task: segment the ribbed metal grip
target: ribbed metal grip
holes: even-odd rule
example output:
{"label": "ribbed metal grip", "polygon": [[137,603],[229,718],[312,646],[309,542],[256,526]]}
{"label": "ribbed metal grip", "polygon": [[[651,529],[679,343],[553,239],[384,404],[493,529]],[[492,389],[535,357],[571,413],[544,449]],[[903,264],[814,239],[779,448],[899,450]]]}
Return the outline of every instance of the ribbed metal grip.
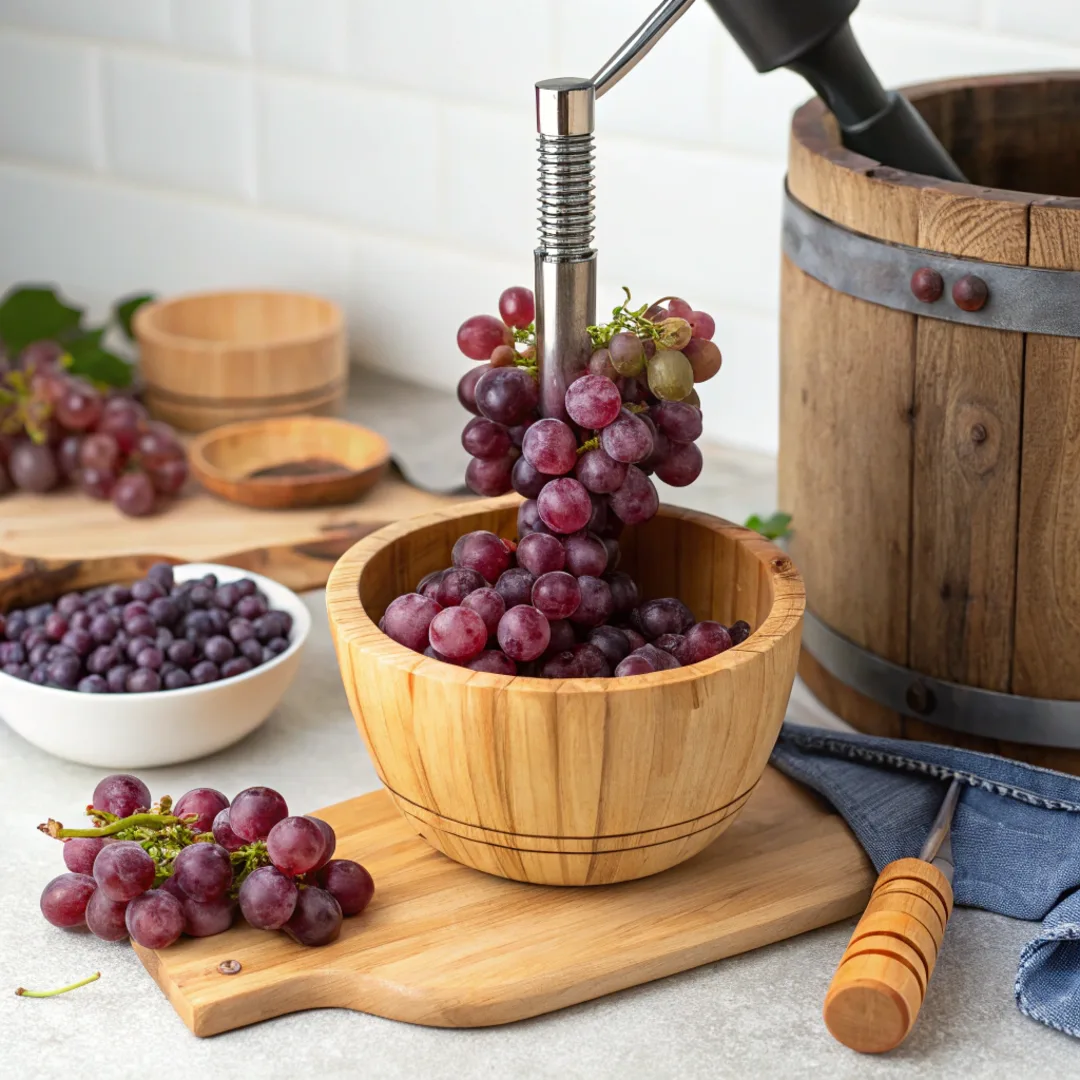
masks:
{"label": "ribbed metal grip", "polygon": [[594,234],[594,139],[592,134],[550,136],[542,134],[538,136],[539,174],[539,249],[546,257],[560,259],[579,259],[589,257]]}

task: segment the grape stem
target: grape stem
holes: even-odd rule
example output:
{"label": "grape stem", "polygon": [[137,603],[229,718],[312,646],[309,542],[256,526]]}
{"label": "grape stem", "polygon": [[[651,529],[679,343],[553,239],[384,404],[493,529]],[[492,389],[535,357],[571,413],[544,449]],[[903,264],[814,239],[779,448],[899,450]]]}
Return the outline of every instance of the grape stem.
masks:
{"label": "grape stem", "polygon": [[599,448],[600,444],[600,439],[598,435],[587,440],[578,447],[577,452],[579,456],[590,450]]}
{"label": "grape stem", "polygon": [[53,997],[81,987],[98,980],[102,976],[99,970],[89,977],[66,986],[57,989],[46,991],[31,991],[19,986],[15,991],[16,996],[36,998],[44,998]]}
{"label": "grape stem", "polygon": [[630,308],[631,294],[627,286],[622,286],[623,291],[626,295],[626,300],[612,310],[612,320],[605,324],[599,324],[586,327],[594,349],[606,347],[614,335],[621,331],[631,331],[641,338],[659,341],[664,332],[660,325],[645,317],[645,313],[651,305],[645,304],[635,309]]}
{"label": "grape stem", "polygon": [[[48,823],[38,825],[38,830],[54,838],[62,839],[71,838],[94,838],[111,836],[133,827],[145,827],[159,829],[174,825],[185,823],[185,819],[168,814],[137,813],[124,818],[115,820],[102,827],[81,829],[65,828],[61,823],[50,818]],[[186,819],[192,821],[196,819],[195,814]]]}

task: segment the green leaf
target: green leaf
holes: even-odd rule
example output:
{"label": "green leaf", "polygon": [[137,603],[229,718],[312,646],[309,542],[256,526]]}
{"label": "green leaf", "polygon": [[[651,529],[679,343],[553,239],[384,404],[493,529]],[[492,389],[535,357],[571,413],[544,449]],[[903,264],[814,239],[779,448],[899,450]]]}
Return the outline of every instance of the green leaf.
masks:
{"label": "green leaf", "polygon": [[17,355],[26,345],[39,340],[55,339],[80,325],[83,312],[80,308],[69,306],[59,299],[54,289],[46,287],[19,287],[9,292],[0,304],[0,338],[5,344],[10,355]]}
{"label": "green leaf", "polygon": [[154,300],[154,294],[137,294],[115,302],[113,312],[116,319],[129,341],[135,341],[132,326],[132,322],[135,312],[143,305]]}
{"label": "green leaf", "polygon": [[72,374],[81,375],[95,382],[114,387],[126,387],[132,382],[132,365],[120,357],[100,347],[101,331],[94,331],[69,343],[68,348],[70,363],[64,364]]}
{"label": "green leaf", "polygon": [[745,523],[745,527],[749,528],[772,540],[784,539],[791,535],[790,524],[792,520],[792,515],[781,511],[776,511],[766,519],[756,514],[750,516]]}

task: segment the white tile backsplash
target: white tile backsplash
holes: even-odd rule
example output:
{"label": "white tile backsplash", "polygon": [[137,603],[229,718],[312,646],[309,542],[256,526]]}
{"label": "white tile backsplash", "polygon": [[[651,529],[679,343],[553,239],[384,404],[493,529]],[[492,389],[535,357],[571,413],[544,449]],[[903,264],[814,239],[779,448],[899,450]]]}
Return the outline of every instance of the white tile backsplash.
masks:
{"label": "white tile backsplash", "polygon": [[253,198],[255,185],[254,106],[251,74],[214,65],[173,60],[165,57],[110,51],[105,58],[106,135],[116,171],[123,177],[158,185],[243,199]]}
{"label": "white tile backsplash", "polygon": [[0,31],[0,99],[4,104],[0,111],[0,153],[20,158],[34,159],[58,165],[97,169],[103,164],[103,151],[98,120],[100,113],[97,49],[81,45],[56,42],[20,34]]}
{"label": "white tile backsplash", "polygon": [[347,29],[348,0],[304,0],[303,4],[294,0],[257,0],[253,11],[254,21],[253,31],[256,57],[269,64],[327,75],[339,75],[345,71],[348,52]]}
{"label": "white tile backsplash", "polygon": [[180,50],[241,59],[251,55],[252,47],[251,33],[252,13],[250,0],[172,0],[172,18],[173,40]]}
{"label": "white tile backsplash", "polygon": [[[593,74],[655,6],[655,0],[91,0],[0,0],[0,291],[16,279],[57,280],[71,293],[103,302],[126,290],[146,287],[168,292],[225,285],[264,284],[323,291],[346,303],[356,359],[437,386],[452,387],[468,365],[454,347],[455,328],[469,314],[493,310],[502,287],[531,280],[536,221],[533,84],[538,78]],[[617,302],[624,282],[643,300],[674,291],[715,315],[725,367],[701,391],[709,436],[766,450],[776,449],[779,204],[791,110],[811,95],[803,80],[785,71],[758,76],[705,3],[697,3],[634,71],[597,104],[597,216],[601,313]],[[1073,0],[863,0],[852,22],[868,58],[889,85],[969,73],[1079,66],[1080,10]]]}
{"label": "white tile backsplash", "polygon": [[430,235],[439,230],[439,121],[437,105],[411,96],[353,88],[329,88],[307,80],[265,76],[259,84],[259,136],[261,147],[262,199],[268,206],[331,218],[380,231]]}

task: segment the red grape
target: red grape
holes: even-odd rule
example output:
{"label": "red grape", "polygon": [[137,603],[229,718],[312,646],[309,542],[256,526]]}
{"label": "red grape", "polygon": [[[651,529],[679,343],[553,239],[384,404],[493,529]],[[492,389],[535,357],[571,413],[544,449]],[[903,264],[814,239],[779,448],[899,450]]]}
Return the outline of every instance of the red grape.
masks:
{"label": "red grape", "polygon": [[109,498],[116,483],[117,478],[115,473],[89,468],[83,468],[78,474],[78,482],[81,490],[92,497],[100,500],[104,500]]}
{"label": "red grape", "polygon": [[15,486],[25,491],[44,493],[56,487],[60,479],[60,471],[53,452],[48,445],[40,445],[27,441],[20,441],[11,450],[7,465],[7,470]]}
{"label": "red grape", "polygon": [[523,456],[537,471],[548,475],[561,476],[573,470],[577,460],[577,439],[569,426],[559,419],[547,418],[538,421],[529,427],[525,434],[522,445]]}
{"label": "red grape", "polygon": [[435,616],[429,628],[429,640],[432,647],[441,654],[451,660],[465,660],[477,655],[483,650],[488,638],[488,633],[483,618],[473,610],[458,606],[444,609]]}
{"label": "red grape", "polygon": [[441,609],[441,605],[434,600],[417,593],[411,593],[397,598],[388,606],[383,617],[383,630],[387,635],[400,644],[415,651],[421,651],[428,640],[428,629],[433,618]]}
{"label": "red grape", "polygon": [[592,513],[592,505],[588,493],[579,481],[568,477],[561,477],[547,483],[537,499],[537,507],[541,520],[554,532],[564,534],[576,532],[586,526]]}
{"label": "red grape", "polygon": [[569,619],[576,624],[591,627],[599,626],[607,621],[613,613],[614,604],[610,588],[607,583],[600,578],[589,575],[583,575],[576,579],[580,592],[580,603]]}
{"label": "red grape", "polygon": [[466,470],[466,483],[475,494],[491,497],[503,494],[511,490],[514,458],[507,455],[500,458],[472,458]]}
{"label": "red grape", "polygon": [[537,576],[563,569],[566,561],[566,554],[563,543],[556,537],[549,534],[529,533],[519,541],[516,553],[518,564]]}
{"label": "red grape", "polygon": [[342,909],[333,895],[321,888],[309,886],[300,891],[294,913],[282,928],[291,937],[300,944],[311,946],[320,946],[332,942],[339,936],[342,923]]}
{"label": "red grape", "polygon": [[43,915],[54,926],[67,928],[84,925],[87,907],[97,887],[95,879],[87,874],[79,873],[66,873],[58,876],[48,883],[42,893],[40,900],[40,907]]}
{"label": "red grape", "polygon": [[666,634],[684,634],[694,623],[693,614],[685,604],[676,598],[669,597],[647,601],[636,610],[645,636],[651,640]]}
{"label": "red grape", "polygon": [[236,903],[227,895],[217,900],[205,903],[199,903],[181,893],[174,895],[181,905],[184,918],[184,933],[192,937],[207,937],[222,933],[231,927],[235,919]]}
{"label": "red grape", "polygon": [[479,410],[476,404],[476,385],[484,374],[492,368],[487,364],[483,364],[469,370],[459,381],[457,389],[458,400],[466,410],[479,416]]}
{"label": "red grape", "polygon": [[183,817],[194,814],[197,818],[190,826],[196,833],[206,833],[211,832],[218,814],[229,806],[229,801],[225,795],[219,791],[206,787],[201,787],[187,791],[174,805],[173,812],[174,816]]}
{"label": "red grape", "polygon": [[613,422],[602,430],[600,438],[602,448],[614,460],[628,464],[640,461],[649,456],[653,449],[653,435],[642,418],[627,410],[623,410]]}
{"label": "red grape", "polygon": [[513,335],[508,326],[491,315],[477,315],[466,320],[459,328],[457,334],[458,347],[468,358],[475,360],[488,360],[497,346],[502,344],[513,345]]}
{"label": "red grape", "polygon": [[694,310],[689,316],[685,316],[691,325],[694,338],[711,340],[715,332],[715,322],[712,316],[704,312]]}
{"label": "red grape", "polygon": [[567,389],[565,396],[565,408],[572,420],[586,428],[599,429],[611,424],[620,414],[622,406],[621,394],[613,381],[598,375],[588,374],[574,381]]}
{"label": "red grape", "polygon": [[626,479],[621,488],[610,496],[610,507],[617,517],[627,525],[636,525],[648,520],[654,516],[659,505],[659,500],[656,490],[651,481],[642,471],[632,464],[628,469]]}
{"label": "red grape", "polygon": [[667,314],[671,317],[676,317],[688,320],[693,311],[691,307],[685,300],[675,297],[667,300]]}
{"label": "red grape", "polygon": [[230,808],[229,824],[234,833],[248,843],[258,840],[265,840],[273,826],[288,815],[287,805],[283,797],[273,789],[262,786],[256,786],[244,790],[235,797]]}
{"label": "red grape", "polygon": [[476,612],[483,620],[489,636],[495,635],[500,620],[506,609],[505,602],[497,590],[491,587],[483,587],[469,593],[461,601],[460,606]]}
{"label": "red grape", "polygon": [[552,653],[566,651],[572,648],[577,641],[573,624],[567,619],[557,619],[549,620],[550,636],[548,651]]}
{"label": "red grape", "polygon": [[671,654],[662,650],[651,644],[647,644],[632,652],[631,656],[639,655],[648,657],[657,670],[668,670],[678,668],[683,665]]}
{"label": "red grape", "polygon": [[285,874],[273,866],[263,866],[253,871],[244,881],[240,888],[238,897],[241,913],[251,926],[258,929],[275,930],[282,928],[294,913],[299,895],[296,884]]}
{"label": "red grape", "polygon": [[514,489],[516,491],[527,499],[535,499],[548,480],[548,476],[534,468],[523,455],[515,461],[511,474],[511,482]]}
{"label": "red grape", "polygon": [[675,653],[683,664],[693,664],[723,652],[732,647],[732,636],[726,627],[716,621],[704,621],[693,626],[686,631],[684,645],[681,654]]}
{"label": "red grape", "polygon": [[111,900],[99,889],[95,889],[86,907],[85,920],[90,931],[99,939],[113,942],[126,940],[128,936],[125,918],[128,902],[124,901],[119,902]]}
{"label": "red grape", "polygon": [[456,567],[447,571],[441,579],[436,594],[436,600],[442,608],[457,606],[471,593],[487,586],[488,582],[480,572],[469,567]]}
{"label": "red grape", "polygon": [[515,567],[503,573],[497,581],[495,588],[503,599],[507,609],[530,603],[531,591],[535,578],[533,574],[523,567]]}
{"label": "red grape", "polygon": [[59,396],[55,403],[55,416],[68,431],[84,431],[94,426],[102,415],[103,409],[101,397],[93,388],[72,381],[65,392]]}
{"label": "red grape", "polygon": [[538,381],[523,369],[515,367],[492,369],[485,373],[477,383],[475,389],[475,401],[480,413],[493,421],[509,426],[523,423],[529,418],[539,401]]}
{"label": "red grape", "polygon": [[86,837],[84,838],[73,838],[66,840],[63,846],[63,857],[66,867],[74,873],[92,875],[93,865],[98,853],[105,846],[106,838],[96,837]]}
{"label": "red grape", "polygon": [[592,353],[588,363],[588,370],[592,374],[608,378],[613,381],[619,378],[619,373],[613,365],[609,349],[602,348],[596,350]]}
{"label": "red grape", "polygon": [[152,887],[156,872],[155,862],[140,845],[132,841],[123,841],[105,846],[95,860],[93,874],[98,886],[110,900],[121,902],[129,900]]}
{"label": "red grape", "polygon": [[587,640],[602,652],[612,669],[631,652],[631,644],[625,632],[620,628],[604,625],[590,629]]}
{"label": "red grape", "polygon": [[696,444],[692,443],[669,443],[669,451],[655,464],[655,471],[658,478],[671,486],[680,487],[688,486],[700,475],[703,465],[702,453]]}
{"label": "red grape", "polygon": [[266,839],[267,851],[274,866],[291,877],[299,876],[312,870],[322,863],[326,848],[326,840],[320,827],[311,819],[300,816],[286,817],[273,826]]}
{"label": "red grape", "polygon": [[499,313],[507,326],[517,328],[524,328],[534,321],[535,313],[535,304],[532,290],[521,286],[505,288],[499,299]]}
{"label": "red grape", "polygon": [[79,455],[79,463],[82,467],[111,472],[117,468],[120,458],[120,448],[115,438],[107,433],[94,432],[87,435],[82,439]]}
{"label": "red grape", "polygon": [[644,372],[647,359],[645,345],[633,332],[623,331],[614,335],[609,342],[608,351],[612,367],[619,375],[633,377],[640,375]]}
{"label": "red grape", "polygon": [[129,516],[146,516],[154,510],[156,498],[154,487],[148,475],[144,473],[127,473],[118,478],[113,488],[111,496],[113,504],[123,513]]}
{"label": "red grape", "polygon": [[623,614],[628,613],[640,604],[640,595],[638,587],[631,576],[623,572],[614,572],[604,576],[612,593],[615,613]]}
{"label": "red grape", "polygon": [[619,489],[625,481],[627,465],[612,458],[601,447],[585,451],[579,458],[575,468],[575,476],[588,491],[600,494],[609,494]]}
{"label": "red grape", "polygon": [[540,575],[534,583],[531,597],[533,605],[549,619],[564,619],[572,616],[580,604],[581,594],[577,579],[572,575],[563,571],[555,571]]}
{"label": "red grape", "polygon": [[477,656],[465,662],[463,666],[473,670],[509,676],[517,675],[517,667],[514,661],[498,649],[490,649],[482,652]]}
{"label": "red grape", "polygon": [[695,441],[702,434],[702,415],[700,409],[684,402],[663,402],[651,410],[651,416],[658,430],[674,443],[687,443]]}
{"label": "red grape", "polygon": [[712,341],[695,337],[683,348],[683,353],[690,362],[695,383],[703,382],[713,377],[720,369],[722,362],[722,357],[719,349]]}
{"label": "red grape", "polygon": [[484,417],[473,417],[462,431],[461,443],[466,452],[477,458],[499,458],[507,455],[511,447],[510,435],[507,428]]}
{"label": "red grape", "polygon": [[149,789],[138,777],[130,774],[111,774],[99,781],[93,793],[91,805],[95,808],[122,818],[150,808],[152,801]]}
{"label": "red grape", "polygon": [[608,563],[608,553],[603,541],[593,534],[575,534],[566,538],[563,542],[566,569],[577,578],[584,575],[599,577],[606,571]]}
{"label": "red grape", "polygon": [[235,852],[245,845],[246,841],[235,833],[231,826],[231,820],[230,809],[227,807],[218,813],[213,822],[212,830],[215,841],[229,852]]}
{"label": "red grape", "polygon": [[183,458],[170,458],[148,468],[148,474],[155,491],[163,495],[174,495],[180,491],[187,479],[188,473],[187,461]]}
{"label": "red grape", "polygon": [[653,673],[660,669],[652,662],[651,658],[635,652],[631,654],[618,663],[614,671],[615,678]]}
{"label": "red grape", "polygon": [[498,641],[504,653],[515,661],[528,661],[536,659],[547,649],[550,638],[550,628],[547,618],[535,607],[525,604],[521,604],[509,608],[500,622],[498,630]]}
{"label": "red grape", "polygon": [[510,553],[505,543],[491,531],[478,530],[463,535],[455,543],[452,550],[452,560],[454,567],[474,570],[489,582],[496,582],[498,578],[510,565]]}
{"label": "red grape", "polygon": [[70,434],[62,438],[55,450],[55,458],[59,472],[64,479],[71,480],[75,478],[79,470],[81,449],[84,438],[81,434]]}
{"label": "red grape", "polygon": [[177,885],[188,897],[199,903],[206,903],[221,899],[234,881],[229,853],[221,846],[215,843],[195,843],[180,850],[173,863],[173,875]]}
{"label": "red grape", "polygon": [[729,627],[729,633],[731,637],[733,646],[739,645],[748,638],[751,632],[751,628],[748,623],[743,620],[738,620]]}
{"label": "red grape", "polygon": [[173,944],[183,932],[185,921],[182,906],[175,896],[161,889],[155,889],[134,897],[128,905],[125,915],[126,926],[133,940],[144,948],[161,949]]}

